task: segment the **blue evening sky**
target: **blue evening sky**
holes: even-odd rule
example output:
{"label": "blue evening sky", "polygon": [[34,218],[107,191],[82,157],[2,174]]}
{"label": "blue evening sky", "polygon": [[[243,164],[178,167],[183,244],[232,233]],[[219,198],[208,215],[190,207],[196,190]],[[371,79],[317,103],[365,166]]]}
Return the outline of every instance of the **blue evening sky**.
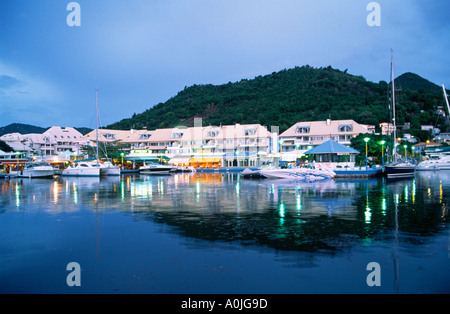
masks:
{"label": "blue evening sky", "polygon": [[308,64],[315,67],[331,66],[376,82],[390,79],[390,52],[394,50],[396,76],[406,72],[414,72],[435,83],[450,85],[450,1],[388,0],[377,1],[381,8],[381,26],[369,27],[366,22],[368,0],[119,0],[79,0],[81,11],[81,27],[69,27],[66,22],[68,0],[0,0],[0,127],[15,122],[25,123],[46,127],[55,125],[95,127],[95,88],[99,89],[100,120],[103,126],[143,111],[174,96],[186,86],[197,84],[223,84]]}

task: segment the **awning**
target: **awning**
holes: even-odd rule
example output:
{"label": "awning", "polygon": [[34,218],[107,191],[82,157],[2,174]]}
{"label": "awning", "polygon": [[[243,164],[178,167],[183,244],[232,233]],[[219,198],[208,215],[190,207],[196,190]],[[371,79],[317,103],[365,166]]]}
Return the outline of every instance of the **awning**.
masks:
{"label": "awning", "polygon": [[188,164],[191,159],[191,157],[175,157],[171,159],[170,158],[169,164]]}
{"label": "awning", "polygon": [[220,157],[195,157],[190,159],[189,163],[193,163],[197,162],[202,163],[214,163],[221,162],[222,158]]}

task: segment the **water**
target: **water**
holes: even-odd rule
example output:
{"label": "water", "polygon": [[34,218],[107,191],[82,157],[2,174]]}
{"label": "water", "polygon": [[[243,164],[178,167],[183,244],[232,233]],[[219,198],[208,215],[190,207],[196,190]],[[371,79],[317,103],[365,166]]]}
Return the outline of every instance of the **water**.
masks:
{"label": "water", "polygon": [[[287,183],[279,181],[241,179],[237,174],[180,174],[169,176],[126,176],[114,178],[89,178],[15,179],[0,181],[0,293],[217,293],[221,294],[378,293],[450,293],[450,237],[448,204],[450,199],[450,172],[418,172],[414,178],[390,182],[385,179],[361,180],[341,180],[318,183]],[[66,268],[70,262],[80,263],[80,286],[68,287],[66,280],[70,272]],[[366,268],[371,261],[380,264],[380,286],[369,286],[366,281],[372,270]]]}

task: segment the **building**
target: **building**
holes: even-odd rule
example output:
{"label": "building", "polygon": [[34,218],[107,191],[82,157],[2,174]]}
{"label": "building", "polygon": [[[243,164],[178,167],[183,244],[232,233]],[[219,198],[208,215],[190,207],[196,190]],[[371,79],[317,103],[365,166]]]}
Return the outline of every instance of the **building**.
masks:
{"label": "building", "polygon": [[380,123],[381,133],[383,135],[392,135],[390,134],[394,133],[395,128],[393,124],[392,123],[384,122],[382,123]]}
{"label": "building", "polygon": [[79,151],[79,147],[78,142],[83,136],[80,132],[75,129],[71,127],[65,127],[53,126],[43,133],[43,135],[48,137],[52,139],[57,144],[54,144],[54,150],[53,154],[58,155],[64,152],[69,151],[74,153]]}
{"label": "building", "polygon": [[152,131],[148,131],[148,138],[141,138],[139,144],[132,145],[131,154],[127,156],[127,160],[140,161],[160,159],[164,156],[170,158],[170,163],[179,165],[192,166],[200,168],[239,167],[255,166],[259,164],[262,158],[267,157],[271,151],[272,134],[264,127],[258,124],[241,125],[239,124],[223,126],[201,126],[201,123],[196,123],[196,127],[181,127],[169,129],[159,129]]}
{"label": "building", "polygon": [[360,152],[350,147],[341,144],[331,139],[305,152],[305,155],[313,155],[316,168],[324,168],[334,170],[340,168],[354,168],[355,164],[355,158]]}
{"label": "building", "polygon": [[284,160],[287,155],[302,153],[331,139],[341,144],[348,146],[351,144],[351,139],[360,134],[370,133],[374,133],[375,130],[373,126],[360,124],[352,120],[334,120],[328,119],[324,121],[299,122],[293,125],[279,136],[279,141]]}
{"label": "building", "polygon": [[440,143],[450,143],[450,133],[440,133],[440,134],[435,136],[434,139],[435,142]]}

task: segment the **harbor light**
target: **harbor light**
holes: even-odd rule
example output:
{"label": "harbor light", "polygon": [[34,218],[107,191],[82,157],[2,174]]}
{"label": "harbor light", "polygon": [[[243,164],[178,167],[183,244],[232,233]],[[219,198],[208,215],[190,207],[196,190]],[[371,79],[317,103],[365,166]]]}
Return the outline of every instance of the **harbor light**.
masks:
{"label": "harbor light", "polygon": [[384,169],[384,146],[386,142],[387,141],[382,140],[380,143],[382,146],[382,166]]}
{"label": "harbor light", "polygon": [[124,170],[123,160],[124,154],[122,151],[120,154],[121,158],[121,162],[122,170]]}

